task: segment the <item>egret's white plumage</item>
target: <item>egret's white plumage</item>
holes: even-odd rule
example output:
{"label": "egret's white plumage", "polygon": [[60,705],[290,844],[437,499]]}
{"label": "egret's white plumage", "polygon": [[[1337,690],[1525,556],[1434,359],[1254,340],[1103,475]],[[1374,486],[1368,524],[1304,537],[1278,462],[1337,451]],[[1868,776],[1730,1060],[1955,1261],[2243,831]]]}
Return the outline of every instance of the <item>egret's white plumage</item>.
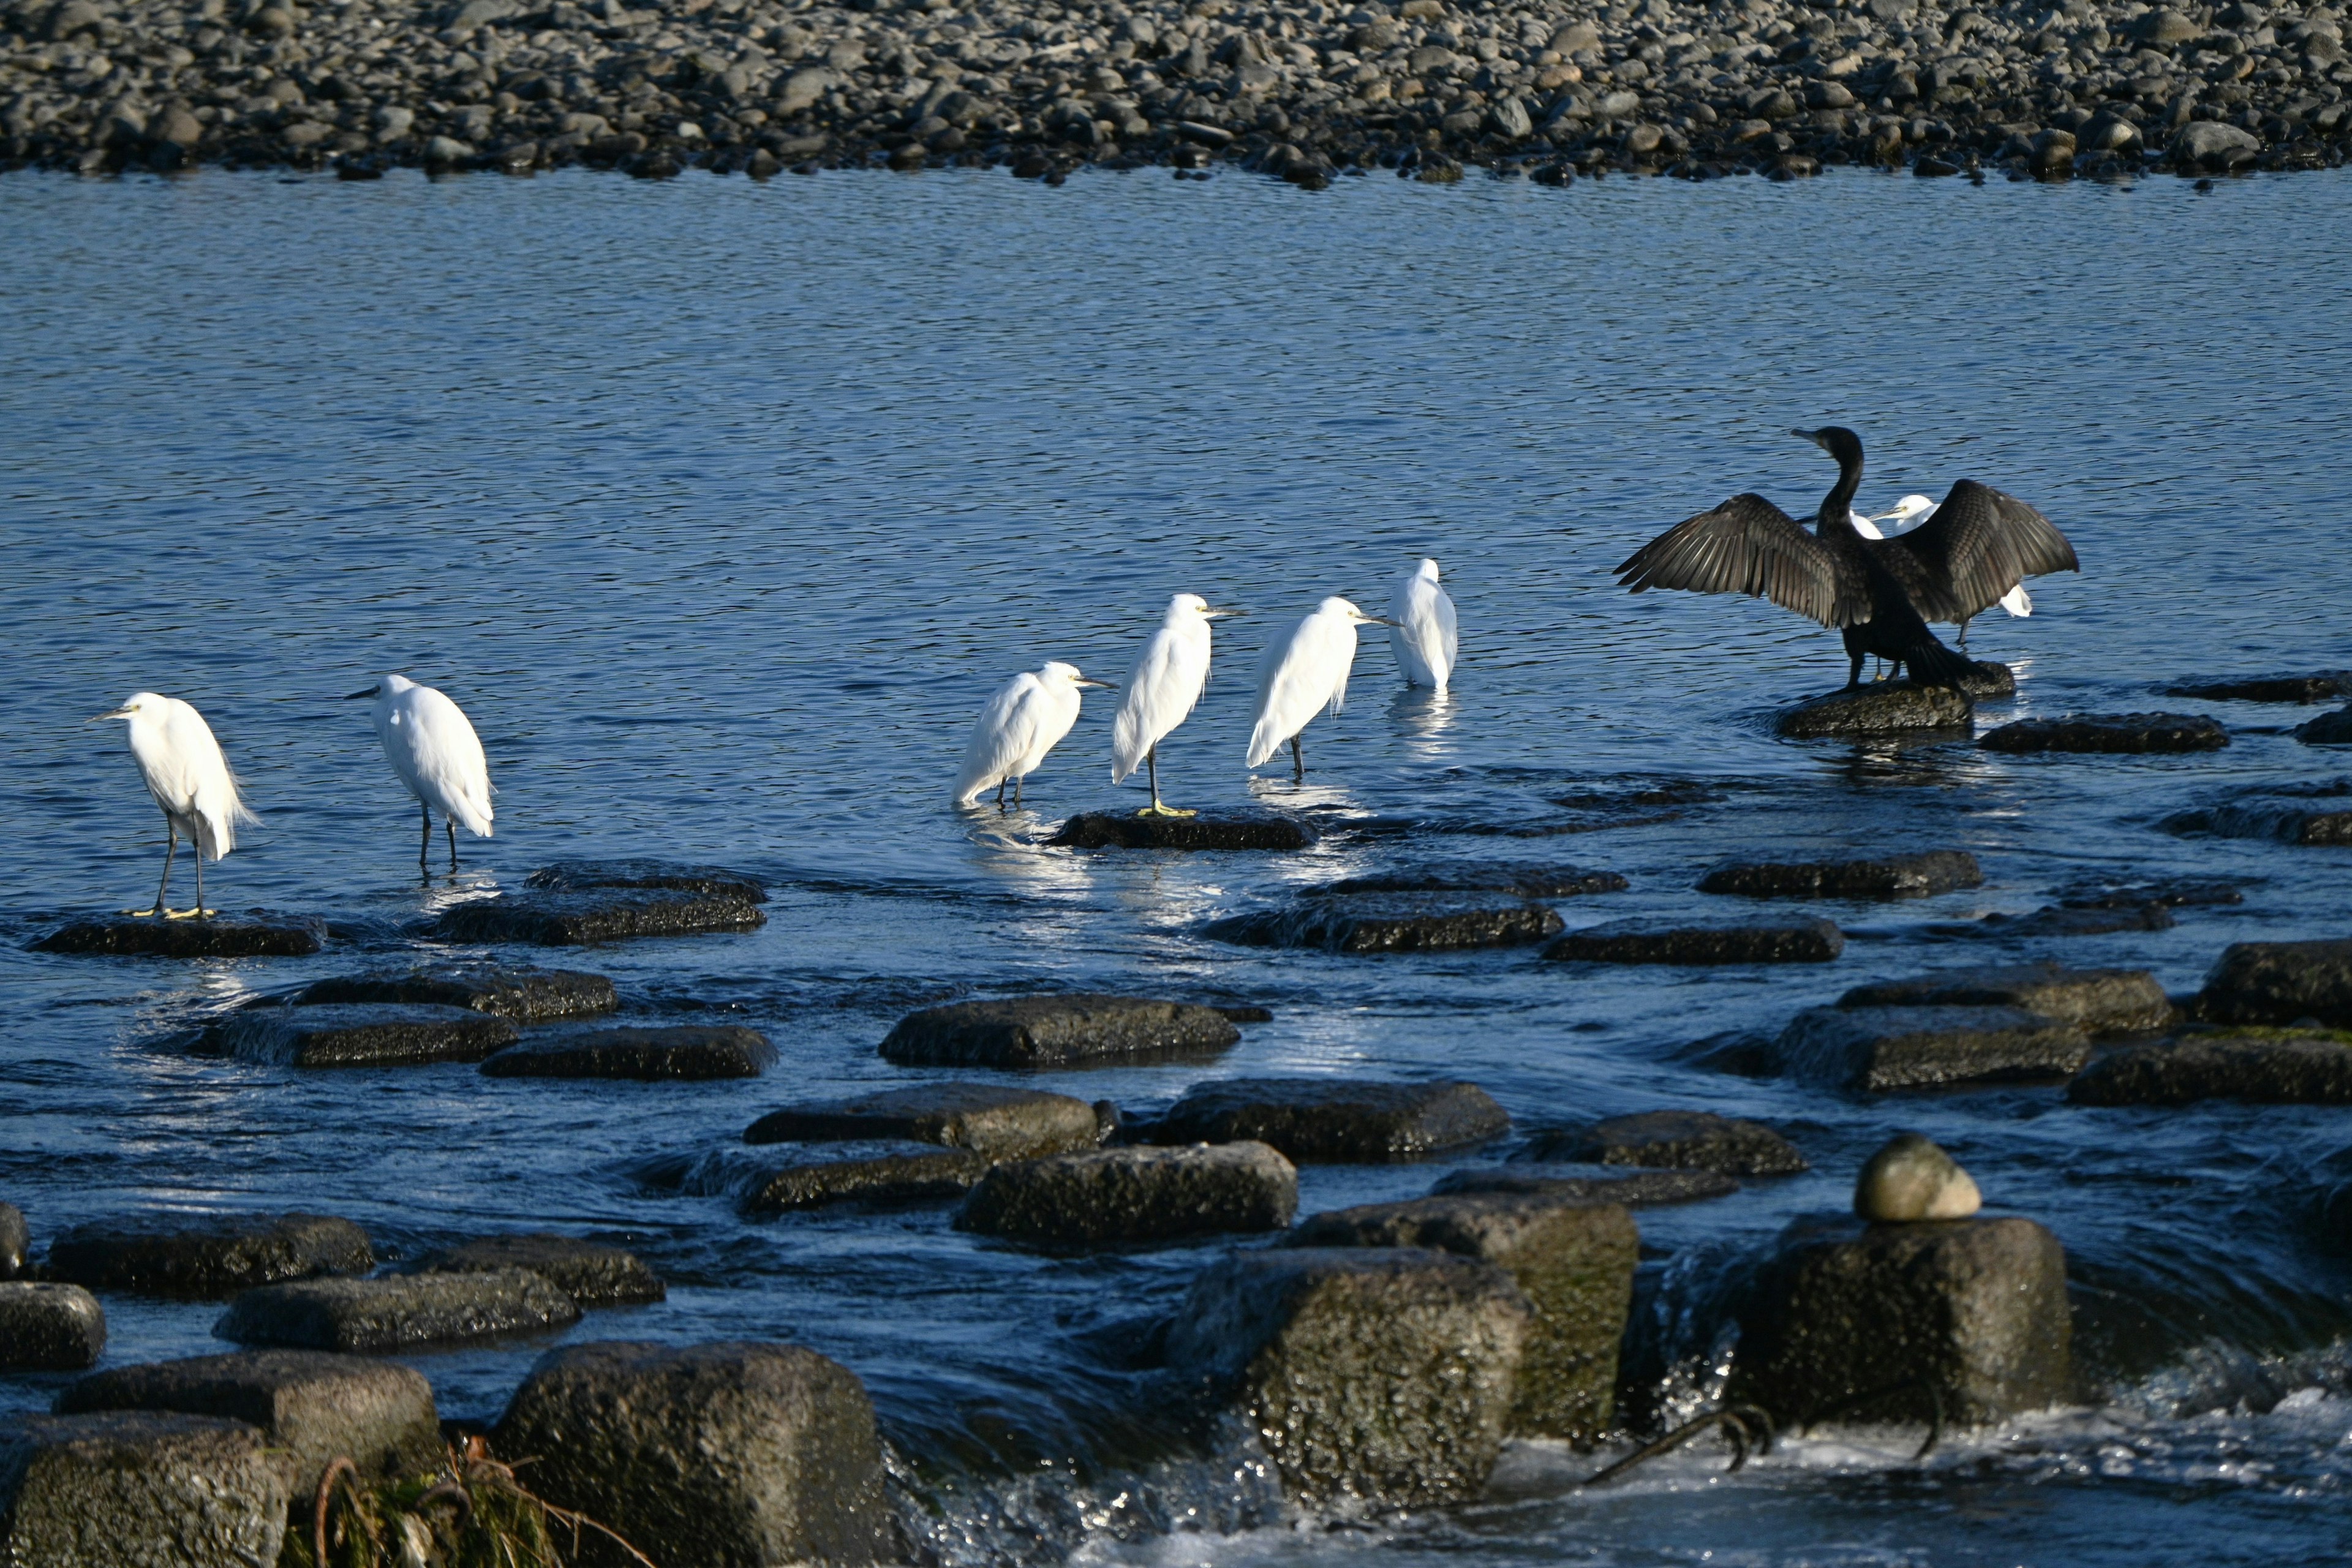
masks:
{"label": "egret's white plumage", "polygon": [[1109,683],[1087,679],[1076,667],[1065,662],[1051,660],[1034,672],[1021,672],[997,689],[975,722],[953,793],[956,804],[968,805],[991,787],[997,788],[1001,804],[1003,784],[1009,778],[1014,785],[1014,804],[1018,805],[1021,783],[1066,736],[1080,714],[1082,687],[1107,688]]}
{"label": "egret's white plumage", "polygon": [[1171,597],[1160,626],[1148,640],[1124,689],[1113,729],[1112,783],[1120,783],[1140,764],[1148,767],[1152,797],[1151,812],[1163,812],[1156,780],[1156,745],[1191,713],[1202,694],[1210,667],[1212,641],[1210,621],[1231,612],[1212,609],[1200,595],[1185,593]]}
{"label": "egret's white plumage", "polygon": [[[1915,493],[1902,496],[1892,511],[1869,517],[1852,513],[1855,528],[1866,538],[1874,540],[1897,536],[1923,526],[1931,520],[1939,504],[1926,495]],[[2012,616],[2022,618],[2032,615],[2032,603],[2021,581],[1998,601],[2002,608]],[[1877,524],[1892,523],[1883,531]]]}
{"label": "egret's white plumage", "polygon": [[237,826],[256,820],[246,807],[219,744],[198,710],[185,701],[146,691],[134,693],[119,708],[92,720],[127,719],[129,744],[147,788],[167,819],[167,858],[154,909],[141,913],[170,914],[165,897],[177,841],[185,837],[197,853],[195,914],[203,911],[202,868],[205,858],[219,860],[234,849]]}
{"label": "egret's white plumage", "polygon": [[1400,583],[1390,603],[1390,641],[1408,684],[1429,687],[1441,693],[1446,689],[1458,650],[1457,619],[1454,604],[1439,583],[1440,570],[1435,560],[1423,558],[1415,572]]}
{"label": "egret's white plumage", "polygon": [[462,825],[477,837],[492,837],[492,788],[483,749],[470,722],[457,704],[443,693],[397,674],[387,674],[373,688],[352,694],[352,699],[373,698],[372,719],[389,764],[423,809],[424,838],[420,864],[429,848],[432,815],[437,809],[446,820],[452,865],[456,863],[455,826]]}
{"label": "egret's white plumage", "polygon": [[1386,619],[1368,616],[1345,598],[1331,595],[1300,622],[1286,640],[1269,648],[1260,668],[1254,725],[1247,753],[1247,765],[1254,768],[1270,758],[1286,742],[1293,745],[1295,768],[1303,775],[1303,758],[1297,737],[1318,711],[1339,712],[1357,647],[1357,626],[1368,622],[1387,625]]}

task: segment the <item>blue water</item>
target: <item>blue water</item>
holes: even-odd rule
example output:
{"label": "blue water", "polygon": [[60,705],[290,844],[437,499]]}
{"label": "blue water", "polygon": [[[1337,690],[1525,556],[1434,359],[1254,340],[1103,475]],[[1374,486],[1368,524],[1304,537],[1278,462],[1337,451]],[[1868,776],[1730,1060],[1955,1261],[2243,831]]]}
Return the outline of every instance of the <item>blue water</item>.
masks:
{"label": "blue water", "polygon": [[[2147,966],[2188,990],[2231,940],[2346,934],[2345,851],[2167,837],[2157,817],[2240,787],[2352,772],[2283,732],[2304,712],[2156,697],[2168,679],[2352,666],[2352,552],[2344,549],[2352,185],[2337,175],[2061,188],[1872,177],[1427,187],[1376,177],[1311,195],[1267,182],[1086,174],[1058,191],[983,174],[645,184],[592,175],[357,184],[209,173],[180,182],[0,181],[0,521],[7,855],[0,859],[0,1189],[43,1235],[126,1212],[315,1209],[352,1216],[394,1258],[481,1231],[550,1226],[626,1240],[673,1282],[662,1307],[593,1315],[569,1337],[793,1339],[842,1360],[875,1392],[908,1514],[948,1562],[1996,1563],[2316,1563],[2352,1552],[2352,1273],[2310,1217],[2352,1136],[2340,1110],[2080,1110],[2045,1086],[1863,1101],[1703,1069],[1689,1046],[1922,967],[2028,957]],[[757,1221],[646,1179],[789,1099],[917,1078],[872,1054],[902,1011],[958,994],[1077,984],[1265,1003],[1276,1014],[1221,1062],[1052,1076],[1048,1086],[1149,1112],[1203,1078],[1269,1072],[1478,1080],[1528,1129],[1673,1104],[1762,1118],[1790,1132],[1816,1172],[1715,1203],[1642,1213],[1646,1325],[1801,1213],[1843,1207],[1856,1164],[1894,1129],[1923,1130],[2068,1247],[2087,1380],[2082,1402],[1907,1459],[1916,1432],[1830,1431],[1723,1477],[1719,1451],[1681,1455],[1605,1493],[1573,1488],[1601,1458],[1519,1446],[1477,1508],[1335,1531],[1282,1510],[1250,1460],[1166,1430],[1113,1348],[1172,1303],[1217,1247],[1048,1260],[956,1234],[938,1210]],[[2000,759],[1959,743],[1877,749],[1773,740],[1770,710],[1843,679],[1835,638],[1769,605],[1617,591],[1606,570],[1662,527],[1748,488],[1804,513],[1833,476],[1788,428],[1834,421],[1871,442],[1866,507],[1975,476],[2034,501],[2074,539],[2085,573],[2037,581],[2032,620],[1979,619],[1971,651],[2018,666],[2021,695],[1981,717],[2166,707],[2213,712],[2237,731],[2228,752],[2184,758]],[[306,1075],[184,1056],[177,1031],[253,994],[387,958],[402,921],[564,857],[625,852],[740,865],[773,886],[764,930],[569,956],[616,977],[634,1014],[754,1024],[785,1057],[765,1080],[684,1087],[488,1080],[464,1067]],[[1614,868],[1632,890],[1562,908],[1568,921],[1724,910],[1690,886],[1719,857],[1892,845],[1972,848],[1987,886],[1904,907],[1822,906],[1853,938],[1841,962],[1790,971],[1577,973],[1515,952],[1368,960],[1220,947],[1199,926],[1328,878],[1450,858]],[[1050,656],[1118,679],[1175,590],[1235,605],[1202,706],[1161,750],[1171,798],[1414,826],[1282,858],[1085,856],[1036,845],[1066,811],[1140,804],[1107,782],[1108,709],[1098,699],[1009,816],[945,803],[968,721],[996,682]],[[119,730],[82,722],[143,687],[204,710],[265,820],[206,880],[214,902],[322,913],[379,933],[308,960],[182,965],[32,955],[20,945],[66,914],[144,901],[161,843]],[[1376,607],[1422,552],[1441,559],[1465,628],[1451,698],[1404,694],[1385,646],[1367,638],[1345,713],[1307,731],[1307,784],[1241,766],[1256,652],[1328,592]],[[388,668],[444,688],[474,717],[499,786],[499,836],[420,885],[412,814],[350,692]],[[2155,874],[2231,877],[2247,898],[2154,934],[1957,941],[1927,926],[2040,906],[2063,883]],[[546,1341],[418,1357],[446,1415],[491,1418]],[[110,1363],[205,1352],[216,1307],[109,1298]],[[1717,797],[1640,826],[1529,836],[1590,821],[1552,800],[1693,780]],[[1428,1167],[1307,1169],[1303,1210],[1422,1193]],[[43,1406],[60,1378],[0,1378],[0,1410]]]}

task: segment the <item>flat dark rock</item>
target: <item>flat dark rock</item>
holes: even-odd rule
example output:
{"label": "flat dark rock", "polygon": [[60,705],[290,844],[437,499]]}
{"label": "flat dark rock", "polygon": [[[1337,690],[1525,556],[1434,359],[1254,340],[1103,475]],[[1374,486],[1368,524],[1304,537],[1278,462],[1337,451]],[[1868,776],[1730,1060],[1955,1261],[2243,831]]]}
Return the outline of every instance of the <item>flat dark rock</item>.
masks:
{"label": "flat dark rock", "polygon": [[32,942],[33,950],[62,953],[196,958],[310,955],[320,951],[326,937],[325,922],[312,920],[267,919],[223,915],[206,918],[171,920],[154,917],[109,916],[78,920]]}
{"label": "flat dark rock", "polygon": [[1946,969],[1896,981],[1871,983],[1850,989],[1838,1001],[1841,1007],[1990,1006],[2013,1008],[2073,1025],[2094,1036],[2139,1033],[2164,1027],[2171,1021],[2172,1006],[2153,972],[2127,969],[2071,969],[2052,963]]}
{"label": "flat dark rock", "polygon": [[2315,717],[2293,731],[2299,742],[2310,745],[2336,745],[2352,744],[2352,705]]}
{"label": "flat dark rock", "polygon": [[2352,695],[2352,676],[2340,671],[2300,676],[2178,684],[2162,689],[2165,695],[2211,700],[2230,700],[2310,705]]}
{"label": "flat dark rock", "polygon": [[2087,1038],[2080,1027],[2015,1008],[1981,1006],[1846,1007],[1812,1008],[1798,1014],[1776,1043],[1785,1070],[1801,1079],[1844,1089],[1871,1092],[1977,1082],[2067,1077],[2079,1069],[2091,1054]]}
{"label": "flat dark rock", "polygon": [[2051,752],[2096,753],[2191,752],[2221,749],[2231,742],[2227,730],[2208,716],[2163,713],[2126,713],[2018,721],[1981,735],[1977,743],[1983,749],[2013,754]]}
{"label": "flat dark rock", "polygon": [[2125,1047],[2101,1057],[2074,1078],[2068,1087],[2068,1100],[2084,1105],[2184,1105],[2212,1098],[2259,1103],[2352,1105],[2352,1035],[2331,1031],[2264,1030],[2187,1036],[2177,1039]]}
{"label": "flat dark rock", "polygon": [[758,1119],[743,1134],[746,1143],[898,1141],[971,1150],[994,1159],[1031,1158],[1095,1147],[1102,1137],[1102,1120],[1095,1106],[1073,1097],[1013,1086],[979,1083],[916,1084],[850,1099],[789,1105]]}
{"label": "flat dark rock", "polygon": [[1286,816],[1258,815],[1226,817],[1148,817],[1111,813],[1087,813],[1070,816],[1046,842],[1052,846],[1088,848],[1125,848],[1285,851],[1307,848],[1316,842],[1318,835],[1304,822]]}
{"label": "flat dark rock", "polygon": [[542,892],[468,901],[447,910],[432,927],[432,936],[442,942],[473,943],[513,942],[551,946],[583,945],[634,939],[753,930],[766,922],[759,905],[740,897],[666,889],[625,888],[569,892]]}
{"label": "flat dark rock", "polygon": [[336,977],[314,982],[290,998],[300,1005],[352,1004],[420,1004],[467,1008],[527,1025],[608,1013],[618,1005],[614,985],[606,976],[581,972],[485,964],[454,964],[407,971]]}
{"label": "flat dark rock", "polygon": [[1678,1204],[1732,1195],[1741,1190],[1738,1182],[1717,1172],[1696,1170],[1648,1170],[1622,1176],[1598,1177],[1548,1174],[1534,1170],[1481,1168],[1452,1171],[1432,1187],[1433,1194],[1469,1193],[1531,1194],[1577,1202],[1622,1205],[1629,1208]]}
{"label": "flat dark rock", "polygon": [[2243,893],[2239,884],[2219,879],[2179,878],[2115,883],[2079,883],[2062,889],[2056,900],[2062,907],[2137,910],[2152,904],[2171,908],[2236,906],[2244,903]]}
{"label": "flat dark rock", "polygon": [[1699,965],[1832,962],[1843,952],[1844,937],[1837,926],[1823,919],[1791,919],[1775,921],[1654,923],[1630,921],[1606,923],[1567,933],[1544,951],[1545,959],[1610,963]]}
{"label": "flat dark rock", "polygon": [[485,1058],[479,1069],[485,1076],[632,1079],[646,1081],[701,1081],[758,1077],[779,1060],[776,1049],[761,1033],[741,1025],[607,1027],[578,1026],[536,1035]]}
{"label": "flat dark rock", "polygon": [[2286,942],[2240,942],[2228,947],[2209,974],[2196,1002],[2198,1017],[2216,1023],[2291,1025],[2305,1020],[2337,1028],[2352,1028],[2352,939]]}
{"label": "flat dark rock", "polygon": [[980,1066],[1015,1068],[1055,1068],[1114,1059],[1172,1059],[1212,1055],[1228,1048],[1241,1037],[1234,1024],[1215,1008],[1170,1001],[1096,994],[1030,995],[953,1004],[911,1014],[896,1025],[878,1048],[884,1058],[911,1066]]}
{"label": "flat dark rock", "polygon": [[171,1298],[219,1299],[249,1288],[313,1276],[364,1273],[375,1265],[367,1234],[348,1220],[302,1213],[280,1215],[169,1217],[80,1225],[54,1238],[47,1260],[51,1277],[99,1289]]}
{"label": "flat dark rock", "polygon": [[1194,1088],[1173,1106],[1154,1130],[1154,1142],[1164,1143],[1260,1142],[1270,1144],[1294,1162],[1375,1163],[1410,1161],[1500,1136],[1508,1131],[1509,1117],[1481,1088],[1465,1082],[1370,1083],[1338,1079],[1240,1079]]}
{"label": "flat dark rock", "polygon": [[751,875],[719,868],[677,864],[648,859],[631,859],[607,862],[564,861],[533,871],[525,882],[530,888],[555,893],[610,889],[649,889],[692,893],[758,903],[767,901],[765,884]]}
{"label": "flat dark rock", "polygon": [[801,1158],[752,1166],[740,1163],[688,1177],[688,1191],[719,1188],[733,1195],[742,1212],[751,1215],[780,1213],[851,1203],[887,1205],[930,1203],[960,1198],[984,1176],[996,1162],[975,1151],[900,1142],[833,1145]]}
{"label": "flat dark rock", "polygon": [[1515,900],[1481,900],[1453,894],[1368,893],[1318,896],[1288,908],[1218,919],[1202,929],[1207,937],[1241,945],[1315,949],[1349,953],[1418,952],[1528,945],[1549,939],[1562,930],[1561,917],[1542,904]]}
{"label": "flat dark rock", "polygon": [[1996,937],[2084,937],[2130,931],[2158,931],[2172,929],[2177,922],[2168,906],[2152,901],[2137,906],[2098,905],[2090,907],[2053,905],[2021,915],[1990,913],[1972,924],[1934,927],[1938,933]]}
{"label": "flat dark rock", "polygon": [[291,1500],[286,1465],[266,1449],[263,1433],[243,1422],[173,1412],[109,1411],[77,1415],[26,1415],[0,1427],[0,1559],[31,1568],[256,1568],[278,1562]]}
{"label": "flat dark rock", "polygon": [[1983,877],[1974,855],[1960,850],[1931,850],[1876,858],[1803,862],[1731,861],[1710,871],[1697,885],[1702,892],[1760,898],[1825,898],[1881,900],[1925,897],[1982,884]]}
{"label": "flat dark rock", "polygon": [[1702,1111],[1662,1110],[1608,1119],[1591,1126],[1538,1134],[1520,1158],[1539,1163],[1572,1163],[1708,1171],[1728,1175],[1771,1175],[1801,1173],[1811,1168],[1802,1154],[1780,1134],[1759,1123]]}
{"label": "flat dark rock", "polygon": [[666,1300],[666,1285],[637,1256],[623,1248],[554,1234],[529,1233],[484,1237],[434,1252],[416,1261],[408,1271],[415,1273],[480,1273],[519,1268],[544,1277],[583,1307],[650,1303]]}
{"label": "flat dark rock", "polygon": [[1630,885],[1621,873],[1574,867],[1535,868],[1484,863],[1451,866],[1342,879],[1318,889],[1325,894],[1485,892],[1505,894],[1522,900],[1544,900],[1622,891]]}
{"label": "flat dark rock", "polygon": [[257,1064],[312,1068],[408,1066],[444,1062],[476,1063],[516,1042],[520,1033],[508,1018],[463,1007],[388,1003],[259,1008],[234,1012],[207,1025],[196,1049]]}
{"label": "flat dark rock", "polygon": [[1996,661],[1972,661],[1969,673],[1960,679],[1960,689],[1969,698],[1979,700],[1999,700],[2014,696],[2017,689],[2014,670],[2006,664]]}
{"label": "flat dark rock", "polygon": [[103,1351],[107,1336],[105,1316],[97,1300],[84,1288],[68,1283],[16,1280],[0,1283],[0,1371],[39,1371],[75,1370],[94,1364]]}
{"label": "flat dark rock", "polygon": [[1967,694],[1951,689],[1922,687],[1906,680],[1839,690],[1783,710],[1776,721],[1776,731],[1784,738],[1827,738],[1888,735],[1968,728],[1973,723],[1973,703]]}
{"label": "flat dark rock", "polygon": [[1288,1226],[1297,1202],[1297,1170],[1279,1152],[1259,1142],[1168,1148],[1122,1147],[998,1164],[976,1184],[954,1223],[957,1228],[1045,1247],[1081,1247],[1165,1242],[1210,1234],[1276,1230]]}
{"label": "flat dark rock", "polygon": [[2302,846],[2332,846],[2352,844],[2352,779],[2339,779],[2297,786],[2282,786],[2214,805],[2175,814],[2160,824],[2168,831],[2183,837],[2204,836],[2274,840]]}
{"label": "flat dark rock", "polygon": [[420,1274],[368,1279],[310,1279],[249,1289],[237,1296],[214,1328],[215,1336],[233,1342],[361,1353],[384,1353],[423,1344],[457,1342],[562,1328],[577,1321],[581,1310],[571,1296],[535,1271],[509,1269],[488,1272]]}

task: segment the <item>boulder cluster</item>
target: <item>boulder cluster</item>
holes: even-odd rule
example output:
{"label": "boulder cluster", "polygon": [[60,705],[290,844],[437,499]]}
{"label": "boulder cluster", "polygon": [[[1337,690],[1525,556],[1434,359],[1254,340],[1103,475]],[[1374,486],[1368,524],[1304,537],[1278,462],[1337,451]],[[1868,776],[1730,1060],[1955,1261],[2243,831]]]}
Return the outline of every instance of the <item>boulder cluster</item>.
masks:
{"label": "boulder cluster", "polygon": [[2116,177],[2156,165],[2202,173],[2340,165],[2352,146],[2343,17],[2333,5],[2175,8],[2080,0],[1948,5],[1937,0],[1722,0],[1716,3],[1402,0],[1274,5],[1253,0],[668,0],[633,6],[623,0],[12,0],[0,14],[0,167],[171,171],[196,163],[329,167],[360,179],[397,164],[527,172],[583,161],[656,178],[693,166],[765,176],[787,168],[992,166],[1056,183],[1077,165],[1171,165],[1181,174],[1231,163],[1312,187],[1377,168],[1444,183],[1471,164],[1562,184],[1609,171],[1796,177],[1834,163],[2024,178]]}

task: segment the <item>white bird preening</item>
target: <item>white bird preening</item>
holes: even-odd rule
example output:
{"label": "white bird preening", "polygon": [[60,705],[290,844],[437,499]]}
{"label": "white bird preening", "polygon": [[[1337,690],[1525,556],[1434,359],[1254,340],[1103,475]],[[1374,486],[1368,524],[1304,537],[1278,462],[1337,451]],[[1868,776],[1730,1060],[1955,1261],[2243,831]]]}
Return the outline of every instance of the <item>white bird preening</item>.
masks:
{"label": "white bird preening", "polygon": [[1428,687],[1444,694],[1459,650],[1455,606],[1439,583],[1440,568],[1435,560],[1423,558],[1415,572],[1400,582],[1391,602],[1389,636],[1394,654],[1409,685]]}
{"label": "white bird preening", "polygon": [[[1939,504],[1927,495],[1913,493],[1902,497],[1891,511],[1866,517],[1857,513],[1850,514],[1856,529],[1864,538],[1875,540],[1898,536],[1928,523]],[[2021,618],[2030,617],[2033,612],[2031,597],[2021,581],[2001,596],[1998,604],[2011,616]],[[1964,650],[1967,621],[1960,621],[1958,642]],[[1876,525],[1890,521],[1892,526],[1883,531]]]}
{"label": "white bird preening", "polygon": [[423,809],[420,866],[427,868],[433,812],[440,810],[446,823],[451,869],[457,867],[456,826],[462,824],[478,837],[492,837],[492,793],[485,754],[473,727],[458,706],[441,691],[390,673],[370,688],[350,694],[348,700],[373,699],[373,722],[392,768]]}
{"label": "white bird preening", "polygon": [[1247,766],[1258,767],[1287,742],[1293,751],[1295,778],[1303,780],[1303,753],[1298,736],[1319,710],[1340,711],[1358,645],[1356,626],[1362,624],[1393,625],[1384,617],[1368,616],[1344,597],[1333,596],[1323,599],[1315,611],[1301,620],[1286,642],[1269,648],[1261,666],[1255,721],[1247,754]]}
{"label": "white bird preening", "polygon": [[1013,782],[1014,806],[1020,805],[1022,782],[1069,732],[1080,714],[1082,688],[1117,689],[1112,683],[1085,678],[1076,667],[1063,661],[1049,661],[1035,671],[1018,674],[995,691],[974,724],[953,795],[956,805],[970,805],[992,785],[1002,808],[1005,781]]}
{"label": "white bird preening", "polygon": [[[130,746],[146,786],[167,819],[167,858],[153,908],[124,912],[176,919],[211,914],[203,903],[202,869],[206,856],[217,860],[233,851],[236,827],[257,820],[243,804],[236,780],[212,731],[197,710],[185,701],[142,690],[129,697],[121,707],[89,721],[128,720]],[[177,912],[167,908],[168,884],[178,839],[186,837],[196,855],[196,899],[194,908]]]}
{"label": "white bird preening", "polygon": [[1174,816],[1192,816],[1192,811],[1165,806],[1160,800],[1156,773],[1156,745],[1188,717],[1201,696],[1209,670],[1212,644],[1210,622],[1235,612],[1213,608],[1198,595],[1181,593],[1171,597],[1160,626],[1149,639],[1127,683],[1113,728],[1112,783],[1119,784],[1141,763],[1148,771],[1152,803],[1138,815]]}

